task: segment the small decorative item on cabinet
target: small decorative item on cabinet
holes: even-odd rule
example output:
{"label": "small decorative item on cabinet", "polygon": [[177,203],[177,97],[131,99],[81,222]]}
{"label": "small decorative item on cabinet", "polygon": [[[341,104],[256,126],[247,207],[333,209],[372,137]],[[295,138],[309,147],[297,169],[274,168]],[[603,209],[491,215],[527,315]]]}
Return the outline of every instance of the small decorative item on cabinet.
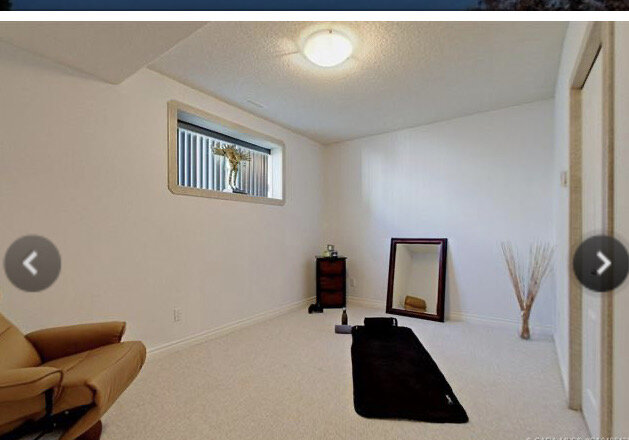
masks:
{"label": "small decorative item on cabinet", "polygon": [[[338,256],[338,252],[335,251],[335,249],[334,245],[330,244],[328,244],[325,249],[322,256],[325,257],[331,257]],[[336,252],[336,255],[333,254]]]}

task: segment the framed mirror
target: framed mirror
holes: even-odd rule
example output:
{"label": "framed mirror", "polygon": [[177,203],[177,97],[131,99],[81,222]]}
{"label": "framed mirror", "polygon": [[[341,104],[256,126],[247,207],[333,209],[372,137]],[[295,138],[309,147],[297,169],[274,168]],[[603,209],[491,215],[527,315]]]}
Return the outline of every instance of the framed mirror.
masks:
{"label": "framed mirror", "polygon": [[391,238],[387,300],[386,313],[395,314],[443,322],[444,316],[445,283],[446,271],[447,238]]}

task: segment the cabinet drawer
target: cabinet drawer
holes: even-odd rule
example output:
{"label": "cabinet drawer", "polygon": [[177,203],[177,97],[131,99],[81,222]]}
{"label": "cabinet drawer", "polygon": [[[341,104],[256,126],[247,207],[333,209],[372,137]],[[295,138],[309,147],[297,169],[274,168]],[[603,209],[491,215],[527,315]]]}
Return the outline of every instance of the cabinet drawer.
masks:
{"label": "cabinet drawer", "polygon": [[319,288],[322,290],[342,290],[344,286],[344,277],[341,275],[337,275],[335,276],[321,276],[319,279]]}
{"label": "cabinet drawer", "polygon": [[323,275],[336,275],[344,273],[345,268],[345,261],[341,259],[335,261],[331,260],[322,260],[318,262],[319,266],[320,273]]}
{"label": "cabinet drawer", "polygon": [[344,293],[341,291],[321,291],[320,297],[321,305],[325,307],[328,306],[342,306],[344,303]]}

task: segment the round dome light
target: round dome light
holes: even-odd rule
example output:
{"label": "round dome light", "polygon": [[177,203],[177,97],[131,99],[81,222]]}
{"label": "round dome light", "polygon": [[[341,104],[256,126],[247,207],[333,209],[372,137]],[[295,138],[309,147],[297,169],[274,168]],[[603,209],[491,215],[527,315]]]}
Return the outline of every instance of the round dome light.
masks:
{"label": "round dome light", "polygon": [[308,37],[303,48],[304,55],[312,62],[317,65],[324,67],[330,67],[338,65],[344,62],[352,53],[353,49],[352,44],[346,36],[337,32],[330,30],[316,32]]}

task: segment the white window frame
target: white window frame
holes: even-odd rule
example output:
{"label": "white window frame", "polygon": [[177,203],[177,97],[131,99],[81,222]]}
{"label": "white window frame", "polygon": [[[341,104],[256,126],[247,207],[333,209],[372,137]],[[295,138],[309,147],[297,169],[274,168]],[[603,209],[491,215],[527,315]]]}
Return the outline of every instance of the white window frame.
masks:
{"label": "white window frame", "polygon": [[[285,145],[282,141],[227,120],[220,117],[172,99],[167,105],[168,119],[168,188],[173,194],[193,196],[272,205],[284,205],[286,193],[285,178],[286,174]],[[270,149],[271,180],[270,197],[263,197],[184,186],[178,185],[178,164],[177,160],[178,142],[178,122],[183,116],[197,119],[205,128]]]}

